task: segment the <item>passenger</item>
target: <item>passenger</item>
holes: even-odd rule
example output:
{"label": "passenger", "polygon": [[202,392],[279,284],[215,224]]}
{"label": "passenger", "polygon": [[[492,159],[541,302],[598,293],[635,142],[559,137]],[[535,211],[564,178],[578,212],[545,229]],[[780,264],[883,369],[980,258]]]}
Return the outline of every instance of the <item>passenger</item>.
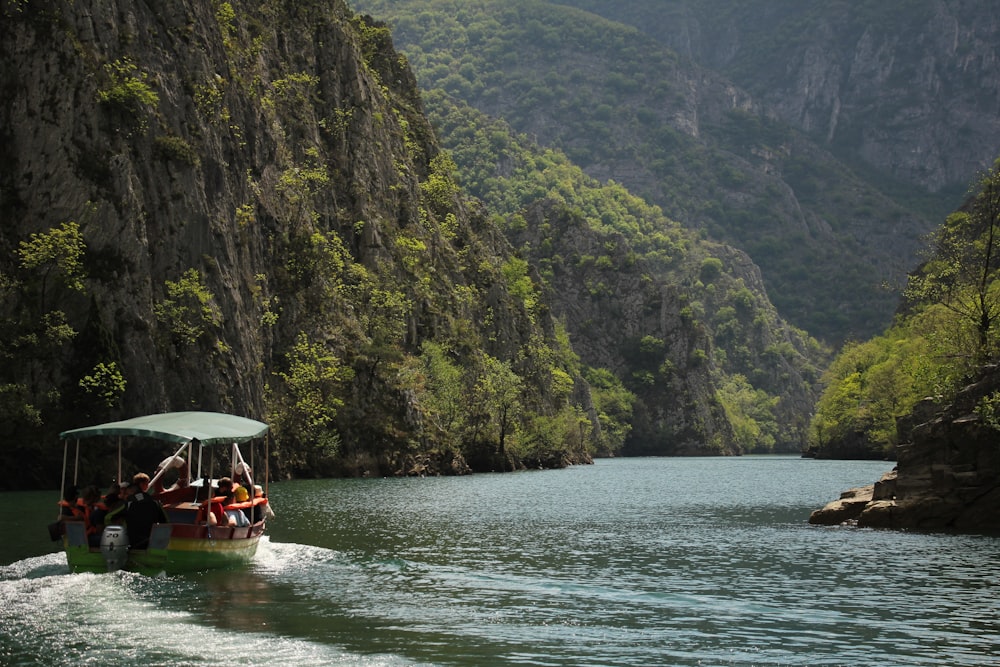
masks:
{"label": "passenger", "polygon": [[254,523],[267,519],[271,519],[275,516],[274,512],[264,496],[263,489],[260,485],[254,485],[254,495],[255,501],[252,519]]}
{"label": "passenger", "polygon": [[60,508],[60,521],[82,518],[83,515],[78,503],[79,499],[79,492],[77,486],[71,485],[65,491],[62,499],[58,504]]}
{"label": "passenger", "polygon": [[107,508],[96,486],[87,486],[79,499],[84,511],[85,531],[90,546],[99,546],[103,525],[103,518]]}
{"label": "passenger", "polygon": [[139,489],[142,493],[146,493],[148,491],[150,482],[150,477],[146,473],[140,472],[133,476],[132,484],[137,485]]}
{"label": "passenger", "polygon": [[117,507],[123,503],[122,496],[128,484],[120,484],[117,482],[112,482],[103,498],[103,502],[110,510]]}
{"label": "passenger", "polygon": [[234,526],[238,525],[233,510],[225,509],[234,502],[234,485],[232,479],[227,477],[223,477],[218,481],[219,496],[223,497],[222,503],[225,520],[218,523],[222,525]]}
{"label": "passenger", "polygon": [[168,523],[168,518],[161,504],[145,491],[148,489],[149,477],[144,473],[137,473],[127,490],[128,496],[124,513],[131,549],[146,549],[149,545],[149,539],[154,523]]}
{"label": "passenger", "polygon": [[48,525],[48,531],[52,541],[58,541],[66,532],[65,522],[81,520],[83,517],[83,509],[79,503],[78,495],[78,487],[71,485],[64,490],[63,498],[58,502],[59,510],[59,516],[56,521]]}
{"label": "passenger", "polygon": [[111,487],[103,500],[108,509],[103,518],[103,522],[105,526],[119,524],[124,521],[124,512],[126,508],[126,497],[129,484],[113,482]]}
{"label": "passenger", "polygon": [[[226,515],[231,518],[236,526],[241,527],[245,527],[252,524],[244,508],[229,508],[228,505],[225,509]],[[230,505],[234,503],[243,503],[249,501],[249,494],[246,488],[242,486],[239,486],[234,489],[231,497],[228,503]]]}
{"label": "passenger", "polygon": [[[88,539],[91,546],[100,546],[101,537],[104,527],[109,524],[106,521],[110,512],[120,506],[124,505],[119,496],[121,488],[117,482],[113,482],[107,493],[93,504],[90,514],[88,529]],[[91,526],[94,530],[91,534]]]}
{"label": "passenger", "polygon": [[207,514],[208,525],[215,525],[226,526],[235,525],[235,523],[226,513],[224,506],[232,502],[232,488],[233,484],[231,479],[227,477],[223,477],[218,482],[218,496],[212,497],[207,501],[209,510]]}

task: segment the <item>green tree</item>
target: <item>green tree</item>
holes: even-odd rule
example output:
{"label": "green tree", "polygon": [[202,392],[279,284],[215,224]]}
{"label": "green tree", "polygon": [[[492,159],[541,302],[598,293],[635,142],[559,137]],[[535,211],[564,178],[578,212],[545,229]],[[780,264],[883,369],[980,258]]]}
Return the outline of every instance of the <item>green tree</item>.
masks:
{"label": "green tree", "polygon": [[823,378],[826,388],[818,401],[811,425],[810,444],[821,449],[862,436],[867,439],[873,450],[890,448],[896,444],[896,419],[910,411],[917,402],[929,396],[947,400],[970,368],[965,357],[956,352],[963,345],[956,341],[953,331],[957,315],[940,305],[932,305],[900,320],[884,334],[865,342],[846,345],[828,369]]}
{"label": "green tree", "polygon": [[21,268],[30,275],[34,274],[39,277],[38,298],[39,312],[46,312],[50,279],[58,278],[65,287],[74,291],[83,292],[85,275],[82,261],[86,248],[78,223],[70,221],[63,224],[44,233],[31,234],[28,240],[20,242],[18,252]]}
{"label": "green tree", "polygon": [[428,340],[422,344],[419,358],[424,378],[423,404],[425,417],[431,420],[435,427],[445,438],[450,439],[462,431],[464,427],[465,408],[467,403],[464,378],[462,368],[451,359],[449,351],[444,345]]}
{"label": "green tree", "polygon": [[943,226],[934,233],[931,240],[932,255],[920,271],[912,276],[907,287],[907,294],[911,299],[924,303],[938,303],[958,314],[975,333],[973,356],[978,364],[992,359],[998,354],[995,329],[1000,315],[1000,289],[996,283],[1000,273],[1000,159],[993,167],[982,174],[978,182],[978,192],[966,209],[950,215]]}
{"label": "green tree", "polygon": [[631,422],[636,396],[625,388],[622,382],[607,369],[587,368],[584,375],[591,388],[591,395],[600,426],[600,435],[596,454],[614,454],[620,451],[631,429]]}
{"label": "green tree", "polygon": [[197,269],[191,268],[186,271],[178,281],[165,280],[166,298],[154,306],[154,311],[158,321],[165,326],[180,344],[187,346],[193,345],[212,328],[219,326],[222,321],[221,311],[215,303],[214,296],[204,283],[201,274]]}
{"label": "green tree", "polygon": [[485,438],[497,444],[498,451],[505,461],[507,457],[508,438],[515,433],[522,406],[521,398],[524,387],[522,379],[514,372],[509,363],[484,354],[482,358],[479,377],[473,389],[473,399],[482,427],[486,432],[479,431],[473,438],[474,442]]}
{"label": "green tree", "polygon": [[79,386],[89,394],[95,397],[105,406],[109,408],[114,407],[124,393],[127,383],[115,361],[107,363],[99,362],[89,374],[84,376],[79,382]]}
{"label": "green tree", "polygon": [[343,386],[352,376],[350,369],[343,366],[340,359],[321,342],[311,341],[305,332],[298,335],[295,343],[286,356],[287,369],[276,373],[282,381],[282,389],[275,403],[274,412],[271,417],[282,437],[298,443],[308,443],[330,456],[339,448],[339,439],[333,428],[333,421],[343,404]]}
{"label": "green tree", "polygon": [[42,425],[44,410],[51,407],[57,408],[62,394],[60,385],[62,364],[68,343],[78,334],[70,324],[64,311],[55,309],[72,294],[85,292],[83,261],[86,248],[79,226],[76,222],[67,222],[46,232],[32,234],[18,245],[16,252],[18,270],[14,276],[0,276],[0,359],[5,360],[0,370],[0,422],[35,426]]}
{"label": "green tree", "polygon": [[728,377],[719,389],[717,395],[731,425],[740,450],[746,452],[772,452],[777,439],[778,427],[773,412],[779,401],[778,397],[770,396],[766,391],[755,388],[744,376],[736,374]]}

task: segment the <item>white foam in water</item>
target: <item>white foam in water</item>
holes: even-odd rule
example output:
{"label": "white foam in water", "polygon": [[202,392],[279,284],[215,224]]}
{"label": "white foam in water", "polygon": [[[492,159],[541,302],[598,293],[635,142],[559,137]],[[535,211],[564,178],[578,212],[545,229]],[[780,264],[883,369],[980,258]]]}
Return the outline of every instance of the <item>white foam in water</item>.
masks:
{"label": "white foam in water", "polygon": [[[304,664],[383,666],[410,664],[394,656],[367,656],[348,652],[336,646],[261,632],[236,630],[207,625],[191,612],[165,609],[158,601],[166,587],[180,586],[184,594],[209,596],[195,581],[182,578],[150,578],[130,573],[98,574],[68,574],[63,554],[59,553],[24,560],[0,568],[0,664],[128,664],[217,665],[221,663],[284,665],[297,667]],[[262,561],[254,566],[280,571],[290,555],[300,560],[312,556],[317,562],[329,557],[331,552],[298,545],[262,546]]]}
{"label": "white foam in water", "polygon": [[273,542],[265,534],[259,542],[257,551],[253,561],[253,566],[257,571],[278,573],[290,570],[300,571],[315,565],[322,565],[341,558],[339,552],[320,547],[293,543]]}

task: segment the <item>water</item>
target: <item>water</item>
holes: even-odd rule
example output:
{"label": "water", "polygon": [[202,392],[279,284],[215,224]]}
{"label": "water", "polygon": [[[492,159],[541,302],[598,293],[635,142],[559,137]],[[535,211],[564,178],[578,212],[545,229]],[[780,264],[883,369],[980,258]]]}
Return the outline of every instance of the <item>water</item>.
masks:
{"label": "water", "polygon": [[1000,663],[1000,538],[815,527],[807,525],[808,514],[844,489],[874,481],[889,467],[885,463],[812,461],[789,457],[745,457],[732,459],[621,459],[556,471],[451,478],[299,481],[271,485],[271,496],[278,513],[252,567],[246,570],[151,578],[132,574],[68,575],[62,554],[52,552],[43,526],[54,514],[55,493],[0,493],[7,511],[0,530],[25,538],[0,541],[0,665],[206,665],[550,665],[554,666],[979,665]]}

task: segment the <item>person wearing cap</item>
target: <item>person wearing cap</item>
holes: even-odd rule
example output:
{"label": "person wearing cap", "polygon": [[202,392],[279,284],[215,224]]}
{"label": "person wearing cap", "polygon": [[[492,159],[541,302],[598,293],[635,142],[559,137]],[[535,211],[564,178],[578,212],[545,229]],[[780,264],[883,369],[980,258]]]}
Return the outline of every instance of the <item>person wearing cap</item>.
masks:
{"label": "person wearing cap", "polygon": [[[233,487],[231,480],[226,498],[223,502],[225,513],[230,525],[242,527],[250,525],[250,521],[241,508],[231,507],[235,503],[245,502],[248,498],[248,493],[244,486]],[[220,493],[222,490],[220,480]]]}

